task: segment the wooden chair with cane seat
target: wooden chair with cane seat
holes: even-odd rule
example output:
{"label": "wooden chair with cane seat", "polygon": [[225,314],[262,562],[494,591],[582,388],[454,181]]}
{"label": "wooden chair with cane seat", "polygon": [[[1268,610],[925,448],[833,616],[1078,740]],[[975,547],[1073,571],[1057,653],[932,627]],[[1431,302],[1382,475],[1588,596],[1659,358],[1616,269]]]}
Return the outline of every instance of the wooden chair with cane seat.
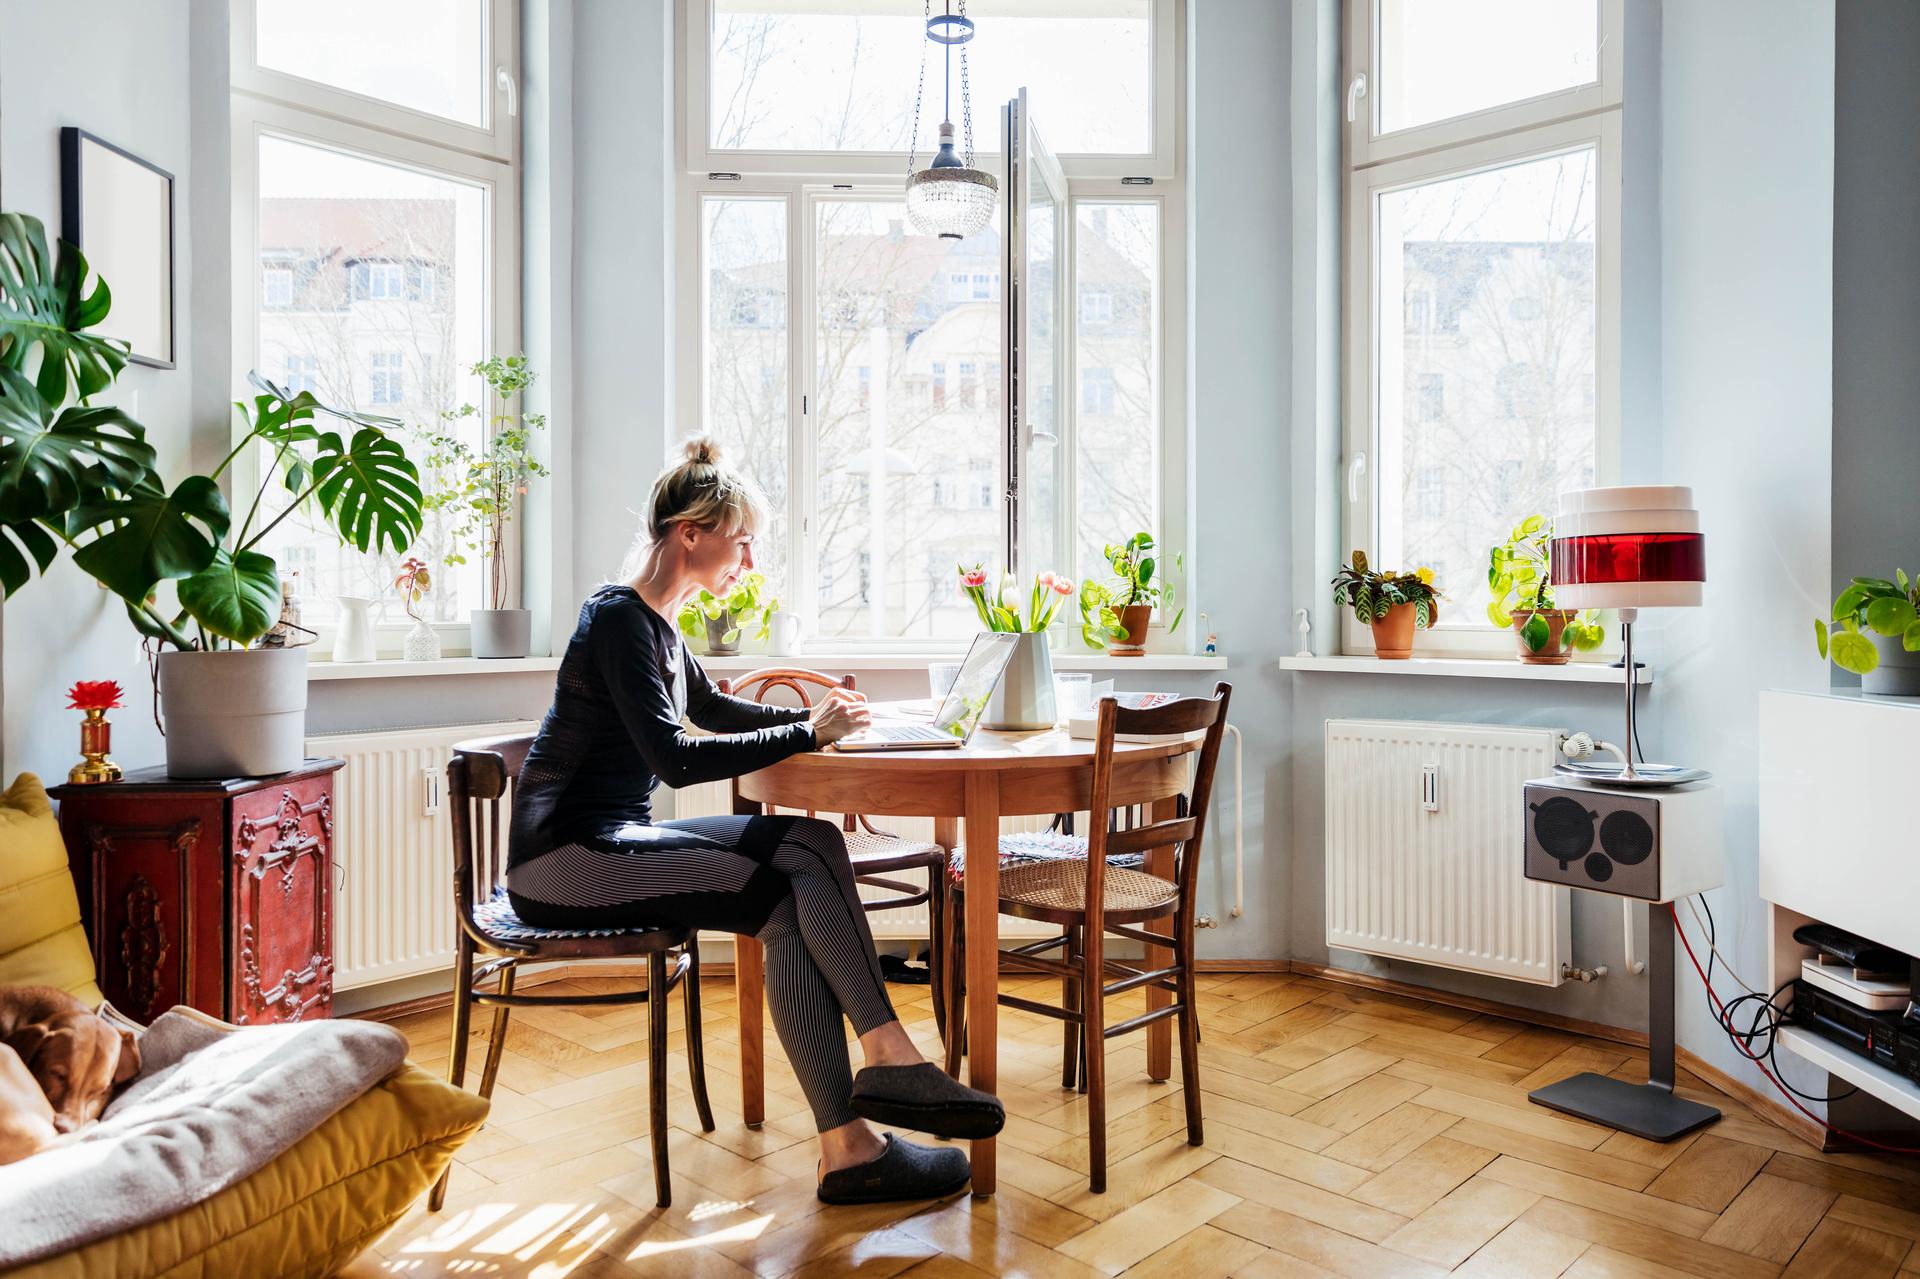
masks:
{"label": "wooden chair with cane seat", "polygon": [[[514,912],[506,893],[503,833],[510,824],[513,787],[533,741],[529,735],[469,741],[455,746],[448,771],[454,856],[454,890],[458,927],[450,1082],[463,1087],[472,1006],[492,1007],[494,1013],[478,1095],[490,1098],[497,1077],[512,1007],[623,1006],[645,1002],[648,1006],[650,1125],[657,1204],[670,1207],[666,1071],[668,1042],[667,996],[676,984],[683,990],[687,1055],[695,1104],[703,1131],[715,1130],[704,1074],[697,948],[692,931],[683,927],[615,929],[540,929],[523,923]],[[639,989],[587,994],[533,995],[515,992],[519,966],[552,962],[632,961],[644,957],[648,965],[647,983]],[[436,1212],[444,1205],[452,1164],[429,1194],[429,1209]],[[478,989],[497,975],[497,993]]]}
{"label": "wooden chair with cane seat", "polygon": [[[1053,975],[1062,979],[1062,1007],[1000,993],[998,1004],[1067,1022],[1063,1068],[1064,1087],[1079,1086],[1088,1096],[1091,1191],[1106,1190],[1105,1040],[1177,1016],[1189,1145],[1203,1144],[1194,961],[1195,890],[1212,780],[1226,723],[1231,686],[1221,681],[1210,698],[1186,698],[1145,710],[1122,709],[1112,697],[1098,703],[1086,853],[1002,866],[999,876],[999,912],[1061,926],[1062,934],[1000,951],[1002,968]],[[1113,777],[1116,736],[1196,733],[1206,733],[1180,815],[1126,828],[1116,826]],[[1142,987],[1170,992],[1171,1002],[1109,1026],[1105,1014],[1106,998]],[[1173,961],[1160,967],[1137,966],[1105,958],[1107,935],[1142,943],[1149,954],[1171,946]],[[949,1057],[963,1030],[964,933],[956,929]],[[1172,853],[1172,878],[1110,863],[1145,855],[1148,866],[1162,849]],[[950,888],[954,922],[964,921],[964,880]],[[1171,935],[1151,933],[1141,925],[1171,919]],[[1065,960],[1046,958],[1047,951],[1065,948]]]}
{"label": "wooden chair with cane seat", "polygon": [[[899,895],[863,901],[867,914],[926,905],[930,919],[929,978],[936,1025],[944,1037],[949,1014],[943,998],[945,980],[946,862],[948,851],[934,843],[907,839],[875,827],[864,814],[842,814],[841,824],[857,884]],[[765,668],[717,684],[718,691],[764,703],[774,689],[788,689],[805,708],[814,702],[808,689],[855,688],[855,677],[850,674],[838,678],[802,668]],[[924,871],[928,885],[924,888],[891,877],[908,871]],[[734,794],[738,812],[738,788],[736,780]]]}

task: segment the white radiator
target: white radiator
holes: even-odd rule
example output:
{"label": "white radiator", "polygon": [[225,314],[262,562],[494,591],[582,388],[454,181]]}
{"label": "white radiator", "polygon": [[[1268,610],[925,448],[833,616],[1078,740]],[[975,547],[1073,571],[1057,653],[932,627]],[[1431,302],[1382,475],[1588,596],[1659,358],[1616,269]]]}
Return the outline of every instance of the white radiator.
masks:
{"label": "white radiator", "polygon": [[[658,793],[673,795],[673,817],[688,817],[724,814],[732,812],[731,785],[725,780],[670,791],[664,788]],[[870,913],[867,918],[876,940],[897,939],[929,939],[930,925],[927,909],[923,906]],[[933,840],[933,819],[925,817],[874,817],[874,826],[905,838],[927,842]],[[1000,918],[1001,936],[1008,940],[1057,935],[1058,927],[1003,914]],[[1053,819],[1047,815],[1003,817],[1001,827],[1005,833],[1045,830]],[[861,887],[863,900],[898,896],[890,891]],[[899,877],[907,883],[920,883],[917,872],[903,872]],[[1076,829],[1085,830],[1083,813]]]}
{"label": "white radiator", "polygon": [[453,860],[445,775],[453,744],[474,738],[533,732],[537,725],[523,720],[482,724],[310,737],[305,745],[309,756],[334,756],[347,762],[336,778],[334,817],[335,892],[334,903],[335,988],[342,990],[451,968],[454,953]]}
{"label": "white radiator", "polygon": [[1328,720],[1325,726],[1326,788],[1326,939],[1328,946],[1546,985],[1559,985],[1571,954],[1569,891],[1523,878],[1523,780],[1551,774],[1561,733],[1557,729],[1384,721]]}

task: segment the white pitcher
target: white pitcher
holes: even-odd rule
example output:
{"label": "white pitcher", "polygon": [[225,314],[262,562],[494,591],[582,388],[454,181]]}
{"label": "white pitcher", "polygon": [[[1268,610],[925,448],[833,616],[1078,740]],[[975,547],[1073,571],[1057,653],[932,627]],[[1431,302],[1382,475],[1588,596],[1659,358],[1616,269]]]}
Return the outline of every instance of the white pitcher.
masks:
{"label": "white pitcher", "polygon": [[788,657],[798,655],[801,641],[801,619],[797,614],[783,610],[776,610],[768,620],[769,628],[769,655]]}
{"label": "white pitcher", "polygon": [[376,658],[375,638],[369,611],[372,602],[370,598],[341,596],[335,600],[340,611],[331,660],[336,663],[371,662]]}

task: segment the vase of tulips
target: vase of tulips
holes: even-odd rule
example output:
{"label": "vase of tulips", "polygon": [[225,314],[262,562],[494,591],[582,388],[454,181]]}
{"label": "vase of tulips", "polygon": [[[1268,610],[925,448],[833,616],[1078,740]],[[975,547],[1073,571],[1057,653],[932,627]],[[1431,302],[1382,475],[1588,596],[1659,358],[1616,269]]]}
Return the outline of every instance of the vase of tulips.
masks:
{"label": "vase of tulips", "polygon": [[988,630],[1018,635],[1015,649],[988,704],[982,726],[999,731],[1023,731],[1052,729],[1057,719],[1052,665],[1047,634],[1062,603],[1074,594],[1073,581],[1049,571],[1037,574],[1029,590],[1022,592],[1010,573],[990,587],[990,576],[980,564],[958,567],[961,588]]}

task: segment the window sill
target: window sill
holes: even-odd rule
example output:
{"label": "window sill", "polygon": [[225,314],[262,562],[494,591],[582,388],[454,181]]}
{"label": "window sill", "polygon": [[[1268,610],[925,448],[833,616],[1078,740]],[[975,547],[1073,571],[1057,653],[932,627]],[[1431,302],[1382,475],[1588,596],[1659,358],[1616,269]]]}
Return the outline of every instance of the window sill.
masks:
{"label": "window sill", "polygon": [[[861,652],[837,653],[810,653],[781,657],[763,653],[745,653],[733,656],[713,657],[695,655],[707,671],[742,672],[783,664],[840,671],[925,670],[932,662],[959,662],[964,655],[963,651],[911,653]],[[1092,653],[1080,654],[1054,652],[1051,659],[1055,670],[1107,672],[1133,670],[1175,671],[1225,670],[1228,659],[1222,655],[1155,654],[1150,652],[1141,657],[1124,658]]]}
{"label": "window sill", "polygon": [[[1442,676],[1546,682],[1581,683],[1617,686],[1622,682],[1622,669],[1603,662],[1572,662],[1560,666],[1526,664],[1513,659],[1477,658],[1414,658],[1402,660],[1384,660],[1368,655],[1334,655],[1326,656],[1283,656],[1277,661],[1281,670],[1301,673],[1418,676]],[[1636,682],[1643,685],[1652,683],[1652,669],[1644,664],[1638,668]]]}
{"label": "window sill", "polygon": [[506,673],[553,672],[561,665],[559,657],[532,657],[493,659],[451,657],[433,661],[412,661],[386,659],[364,662],[335,663],[330,661],[311,661],[308,670],[308,681],[360,680],[405,677],[486,675]]}

